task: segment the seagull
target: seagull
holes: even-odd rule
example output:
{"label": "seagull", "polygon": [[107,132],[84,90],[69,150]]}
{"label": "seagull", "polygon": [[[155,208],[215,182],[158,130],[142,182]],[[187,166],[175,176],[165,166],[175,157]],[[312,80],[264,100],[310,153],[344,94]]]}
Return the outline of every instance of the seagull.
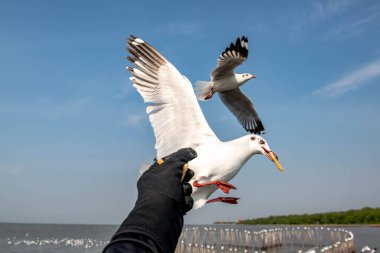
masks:
{"label": "seagull", "polygon": [[248,58],[248,38],[244,36],[241,38],[237,38],[235,44],[231,43],[230,46],[225,49],[219,57],[216,68],[211,72],[211,81],[196,81],[196,88],[197,98],[200,100],[208,100],[217,92],[222,101],[226,106],[235,116],[246,131],[257,134],[265,133],[265,129],[261,120],[251,100],[240,91],[239,87],[249,80],[257,77],[256,76],[248,73],[238,74],[234,72],[235,68],[243,63]]}
{"label": "seagull", "polygon": [[364,246],[361,250],[362,253],[366,252],[375,253],[377,250],[377,248],[375,248],[371,249],[367,244],[366,246]]}
{"label": "seagull", "polygon": [[135,87],[142,97],[145,103],[149,103],[146,110],[153,129],[156,140],[155,148],[157,152],[156,156],[157,160],[170,154],[184,147],[192,147],[197,153],[197,157],[187,164],[194,172],[194,176],[190,182],[193,189],[194,208],[199,208],[207,203],[216,202],[222,202],[236,204],[239,198],[229,197],[221,197],[213,199],[208,199],[210,195],[218,189],[228,194],[231,189],[237,188],[228,183],[239,171],[253,154],[265,154],[282,172],[283,168],[278,161],[278,157],[270,148],[268,144],[260,135],[250,134],[234,140],[223,142],[219,140],[208,124],[202,112],[190,81],[184,76],[160,53],[146,42],[135,36],[131,35],[128,40],[128,50],[131,54],[127,58],[135,67],[126,67],[133,75],[130,79]]}

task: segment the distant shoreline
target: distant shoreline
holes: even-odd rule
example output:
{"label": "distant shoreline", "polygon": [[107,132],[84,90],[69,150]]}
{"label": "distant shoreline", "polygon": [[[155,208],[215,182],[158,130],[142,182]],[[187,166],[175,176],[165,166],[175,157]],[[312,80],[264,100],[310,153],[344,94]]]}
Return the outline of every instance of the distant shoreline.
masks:
{"label": "distant shoreline", "polygon": [[364,226],[376,228],[380,228],[380,224],[252,224],[233,222],[215,222],[214,225],[245,225],[249,226],[254,225],[261,225],[259,226],[269,225],[294,226],[302,226],[317,227],[321,226],[322,227],[360,227]]}
{"label": "distant shoreline", "polygon": [[[366,207],[361,209],[335,212],[318,213],[310,214],[297,214],[274,216],[259,218],[240,220],[237,221],[236,224],[262,225],[291,225],[324,226],[363,226],[380,227],[380,208],[374,208]],[[217,224],[222,224],[225,222],[221,221]]]}

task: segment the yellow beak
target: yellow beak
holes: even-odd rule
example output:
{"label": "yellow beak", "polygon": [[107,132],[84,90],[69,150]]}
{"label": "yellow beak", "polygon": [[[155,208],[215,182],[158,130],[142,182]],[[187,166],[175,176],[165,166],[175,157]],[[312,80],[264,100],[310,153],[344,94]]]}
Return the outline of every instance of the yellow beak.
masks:
{"label": "yellow beak", "polygon": [[272,159],[272,160],[276,165],[279,170],[282,171],[284,170],[282,166],[279,162],[277,158],[273,152],[271,151],[269,151],[269,155]]}

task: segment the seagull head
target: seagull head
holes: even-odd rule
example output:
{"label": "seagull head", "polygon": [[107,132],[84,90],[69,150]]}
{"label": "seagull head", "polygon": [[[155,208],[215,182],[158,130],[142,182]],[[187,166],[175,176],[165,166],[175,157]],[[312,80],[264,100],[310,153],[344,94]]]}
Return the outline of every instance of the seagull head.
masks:
{"label": "seagull head", "polygon": [[256,150],[258,154],[262,154],[266,156],[273,162],[274,162],[277,167],[280,171],[283,171],[283,167],[282,166],[278,160],[278,156],[272,151],[271,150],[267,142],[263,137],[253,134],[251,136],[250,134],[251,146],[251,147],[255,149]]}
{"label": "seagull head", "polygon": [[240,85],[244,84],[246,82],[251,79],[256,78],[256,76],[248,73],[245,73],[241,74],[236,74],[236,77],[237,81],[239,84]]}

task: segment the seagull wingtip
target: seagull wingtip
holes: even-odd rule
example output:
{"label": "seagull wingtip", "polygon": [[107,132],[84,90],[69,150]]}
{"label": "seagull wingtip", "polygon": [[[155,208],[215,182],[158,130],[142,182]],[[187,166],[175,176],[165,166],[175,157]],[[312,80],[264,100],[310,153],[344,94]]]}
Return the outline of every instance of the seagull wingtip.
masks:
{"label": "seagull wingtip", "polygon": [[129,42],[136,46],[136,45],[144,43],[144,41],[138,37],[134,35],[130,34],[130,36],[128,40]]}

